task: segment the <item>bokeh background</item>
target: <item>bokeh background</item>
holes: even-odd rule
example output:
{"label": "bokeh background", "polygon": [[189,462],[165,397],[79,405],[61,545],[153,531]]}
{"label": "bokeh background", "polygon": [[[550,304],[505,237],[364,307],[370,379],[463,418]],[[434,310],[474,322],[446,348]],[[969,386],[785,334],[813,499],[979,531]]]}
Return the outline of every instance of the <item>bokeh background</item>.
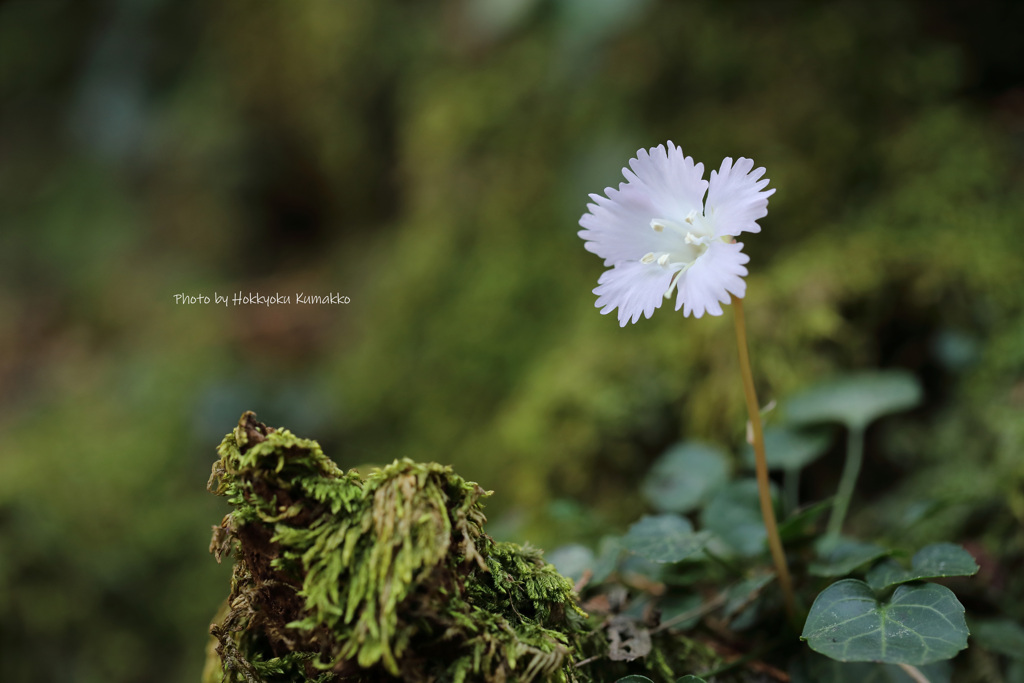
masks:
{"label": "bokeh background", "polygon": [[[711,169],[725,156],[748,156],[766,167],[776,189],[760,234],[744,238],[751,259],[746,305],[761,398],[781,400],[820,379],[858,369],[903,368],[925,385],[924,406],[869,430],[867,467],[854,504],[854,529],[888,530],[906,540],[965,541],[982,562],[981,588],[1021,619],[1024,500],[1024,193],[1024,56],[1019,39],[1024,4],[1014,2],[561,0],[15,1],[0,2],[0,673],[5,681],[197,682],[209,621],[228,590],[228,571],[207,554],[210,529],[227,509],[204,489],[216,446],[244,410],[319,441],[341,466],[373,465],[401,457],[441,461],[496,491],[489,505],[493,534],[550,548],[624,527],[645,509],[636,487],[653,459],[681,438],[701,438],[740,451],[744,417],[730,316],[694,321],[666,309],[626,330],[595,310],[591,290],[603,268],[575,234],[589,194],[620,181],[620,169],[636,151],[671,139]],[[347,305],[176,305],[174,295],[300,292],[349,296]],[[803,478],[806,500],[833,492],[841,459],[825,458]]]}

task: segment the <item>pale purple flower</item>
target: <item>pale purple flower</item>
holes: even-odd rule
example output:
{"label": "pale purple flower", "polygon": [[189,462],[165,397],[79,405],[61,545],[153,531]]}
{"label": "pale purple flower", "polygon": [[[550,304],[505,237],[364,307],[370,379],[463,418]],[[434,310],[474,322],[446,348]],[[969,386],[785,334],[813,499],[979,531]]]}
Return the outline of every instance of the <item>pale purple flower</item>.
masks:
{"label": "pale purple flower", "polygon": [[703,164],[697,164],[670,141],[649,150],[641,149],[622,172],[627,181],[605,191],[607,197],[591,194],[592,203],[579,222],[586,249],[600,256],[609,268],[598,280],[596,305],[604,315],[617,307],[620,326],[652,315],[664,299],[676,294],[676,310],[683,309],[685,315],[722,315],[721,304],[730,302],[730,295],[744,297],[747,256],[733,238],[743,232],[760,232],[757,220],[767,215],[768,197],[776,191],[764,189],[770,181],[762,178],[765,168],[753,169],[753,160],[724,158],[719,170],[710,172],[710,182],[703,179]]}

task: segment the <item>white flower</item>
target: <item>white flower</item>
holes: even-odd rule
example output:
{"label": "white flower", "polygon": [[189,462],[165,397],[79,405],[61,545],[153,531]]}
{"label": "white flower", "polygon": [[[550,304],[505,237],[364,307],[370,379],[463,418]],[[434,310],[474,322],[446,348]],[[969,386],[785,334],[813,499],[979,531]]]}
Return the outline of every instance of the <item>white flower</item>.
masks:
{"label": "white flower", "polygon": [[710,172],[710,182],[703,179],[703,164],[696,164],[669,140],[668,145],[639,151],[622,173],[627,180],[616,189],[606,187],[605,196],[591,194],[592,203],[579,222],[586,249],[603,258],[606,266],[612,266],[598,280],[596,305],[603,315],[617,308],[620,325],[638,321],[642,313],[648,319],[664,300],[676,292],[676,311],[683,307],[684,315],[722,315],[721,303],[729,303],[731,294],[739,298],[744,297],[747,256],[742,251],[743,245],[732,240],[742,232],[760,232],[757,220],[767,215],[768,198],[775,190],[764,190],[770,180],[761,178],[766,169],[753,169],[753,160],[724,158],[719,170]]}

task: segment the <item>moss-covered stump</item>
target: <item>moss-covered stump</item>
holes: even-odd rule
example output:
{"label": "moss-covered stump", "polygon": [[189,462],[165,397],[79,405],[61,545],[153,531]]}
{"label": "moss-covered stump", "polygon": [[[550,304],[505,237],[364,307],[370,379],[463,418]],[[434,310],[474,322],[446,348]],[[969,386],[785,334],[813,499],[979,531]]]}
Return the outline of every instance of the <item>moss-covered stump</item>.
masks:
{"label": "moss-covered stump", "polygon": [[247,683],[355,681],[580,681],[575,669],[586,627],[569,582],[541,559],[540,551],[492,540],[483,531],[482,499],[489,493],[440,465],[399,461],[363,477],[354,471],[343,472],[323,454],[317,443],[262,424],[248,411],[220,446],[209,489],[228,498],[234,509],[214,531],[211,548],[218,561],[232,553],[235,560],[230,597],[210,630],[214,638],[204,682],[243,681]]}

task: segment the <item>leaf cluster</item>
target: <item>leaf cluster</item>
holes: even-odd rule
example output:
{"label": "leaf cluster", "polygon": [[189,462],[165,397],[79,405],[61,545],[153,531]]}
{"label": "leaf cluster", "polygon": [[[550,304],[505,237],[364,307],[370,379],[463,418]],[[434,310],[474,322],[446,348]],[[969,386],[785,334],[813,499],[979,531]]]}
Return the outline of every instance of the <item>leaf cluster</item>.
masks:
{"label": "leaf cluster", "polygon": [[[733,474],[732,460],[724,450],[706,443],[690,441],[671,446],[652,467],[641,490],[657,514],[643,516],[622,535],[605,537],[596,553],[580,545],[552,552],[552,561],[569,576],[591,579],[584,606],[620,593],[621,613],[630,615],[646,637],[669,630],[705,644],[726,656],[705,665],[659,672],[658,680],[675,681],[669,674],[691,673],[718,680],[750,679],[814,681],[909,680],[949,681],[952,669],[948,661],[967,647],[969,634],[964,608],[950,587],[929,580],[973,576],[980,568],[966,549],[949,542],[932,543],[916,552],[905,566],[899,547],[824,532],[819,523],[832,506],[832,498],[801,506],[798,487],[790,485],[804,468],[828,451],[832,438],[821,426],[838,422],[848,433],[861,432],[882,416],[912,408],[922,399],[919,385],[905,373],[874,372],[831,379],[813,386],[784,405],[787,424],[771,426],[766,437],[768,466],[784,474],[785,496],[771,490],[799,599],[812,607],[787,627],[767,555],[765,529],[760,517],[756,482],[745,473]],[[988,652],[1005,652],[1017,633],[1002,622],[982,621]],[[659,619],[645,626],[642,617],[656,613]],[[625,680],[650,680],[633,671]],[[752,466],[751,454],[738,460]],[[803,639],[813,652],[798,644]]]}

